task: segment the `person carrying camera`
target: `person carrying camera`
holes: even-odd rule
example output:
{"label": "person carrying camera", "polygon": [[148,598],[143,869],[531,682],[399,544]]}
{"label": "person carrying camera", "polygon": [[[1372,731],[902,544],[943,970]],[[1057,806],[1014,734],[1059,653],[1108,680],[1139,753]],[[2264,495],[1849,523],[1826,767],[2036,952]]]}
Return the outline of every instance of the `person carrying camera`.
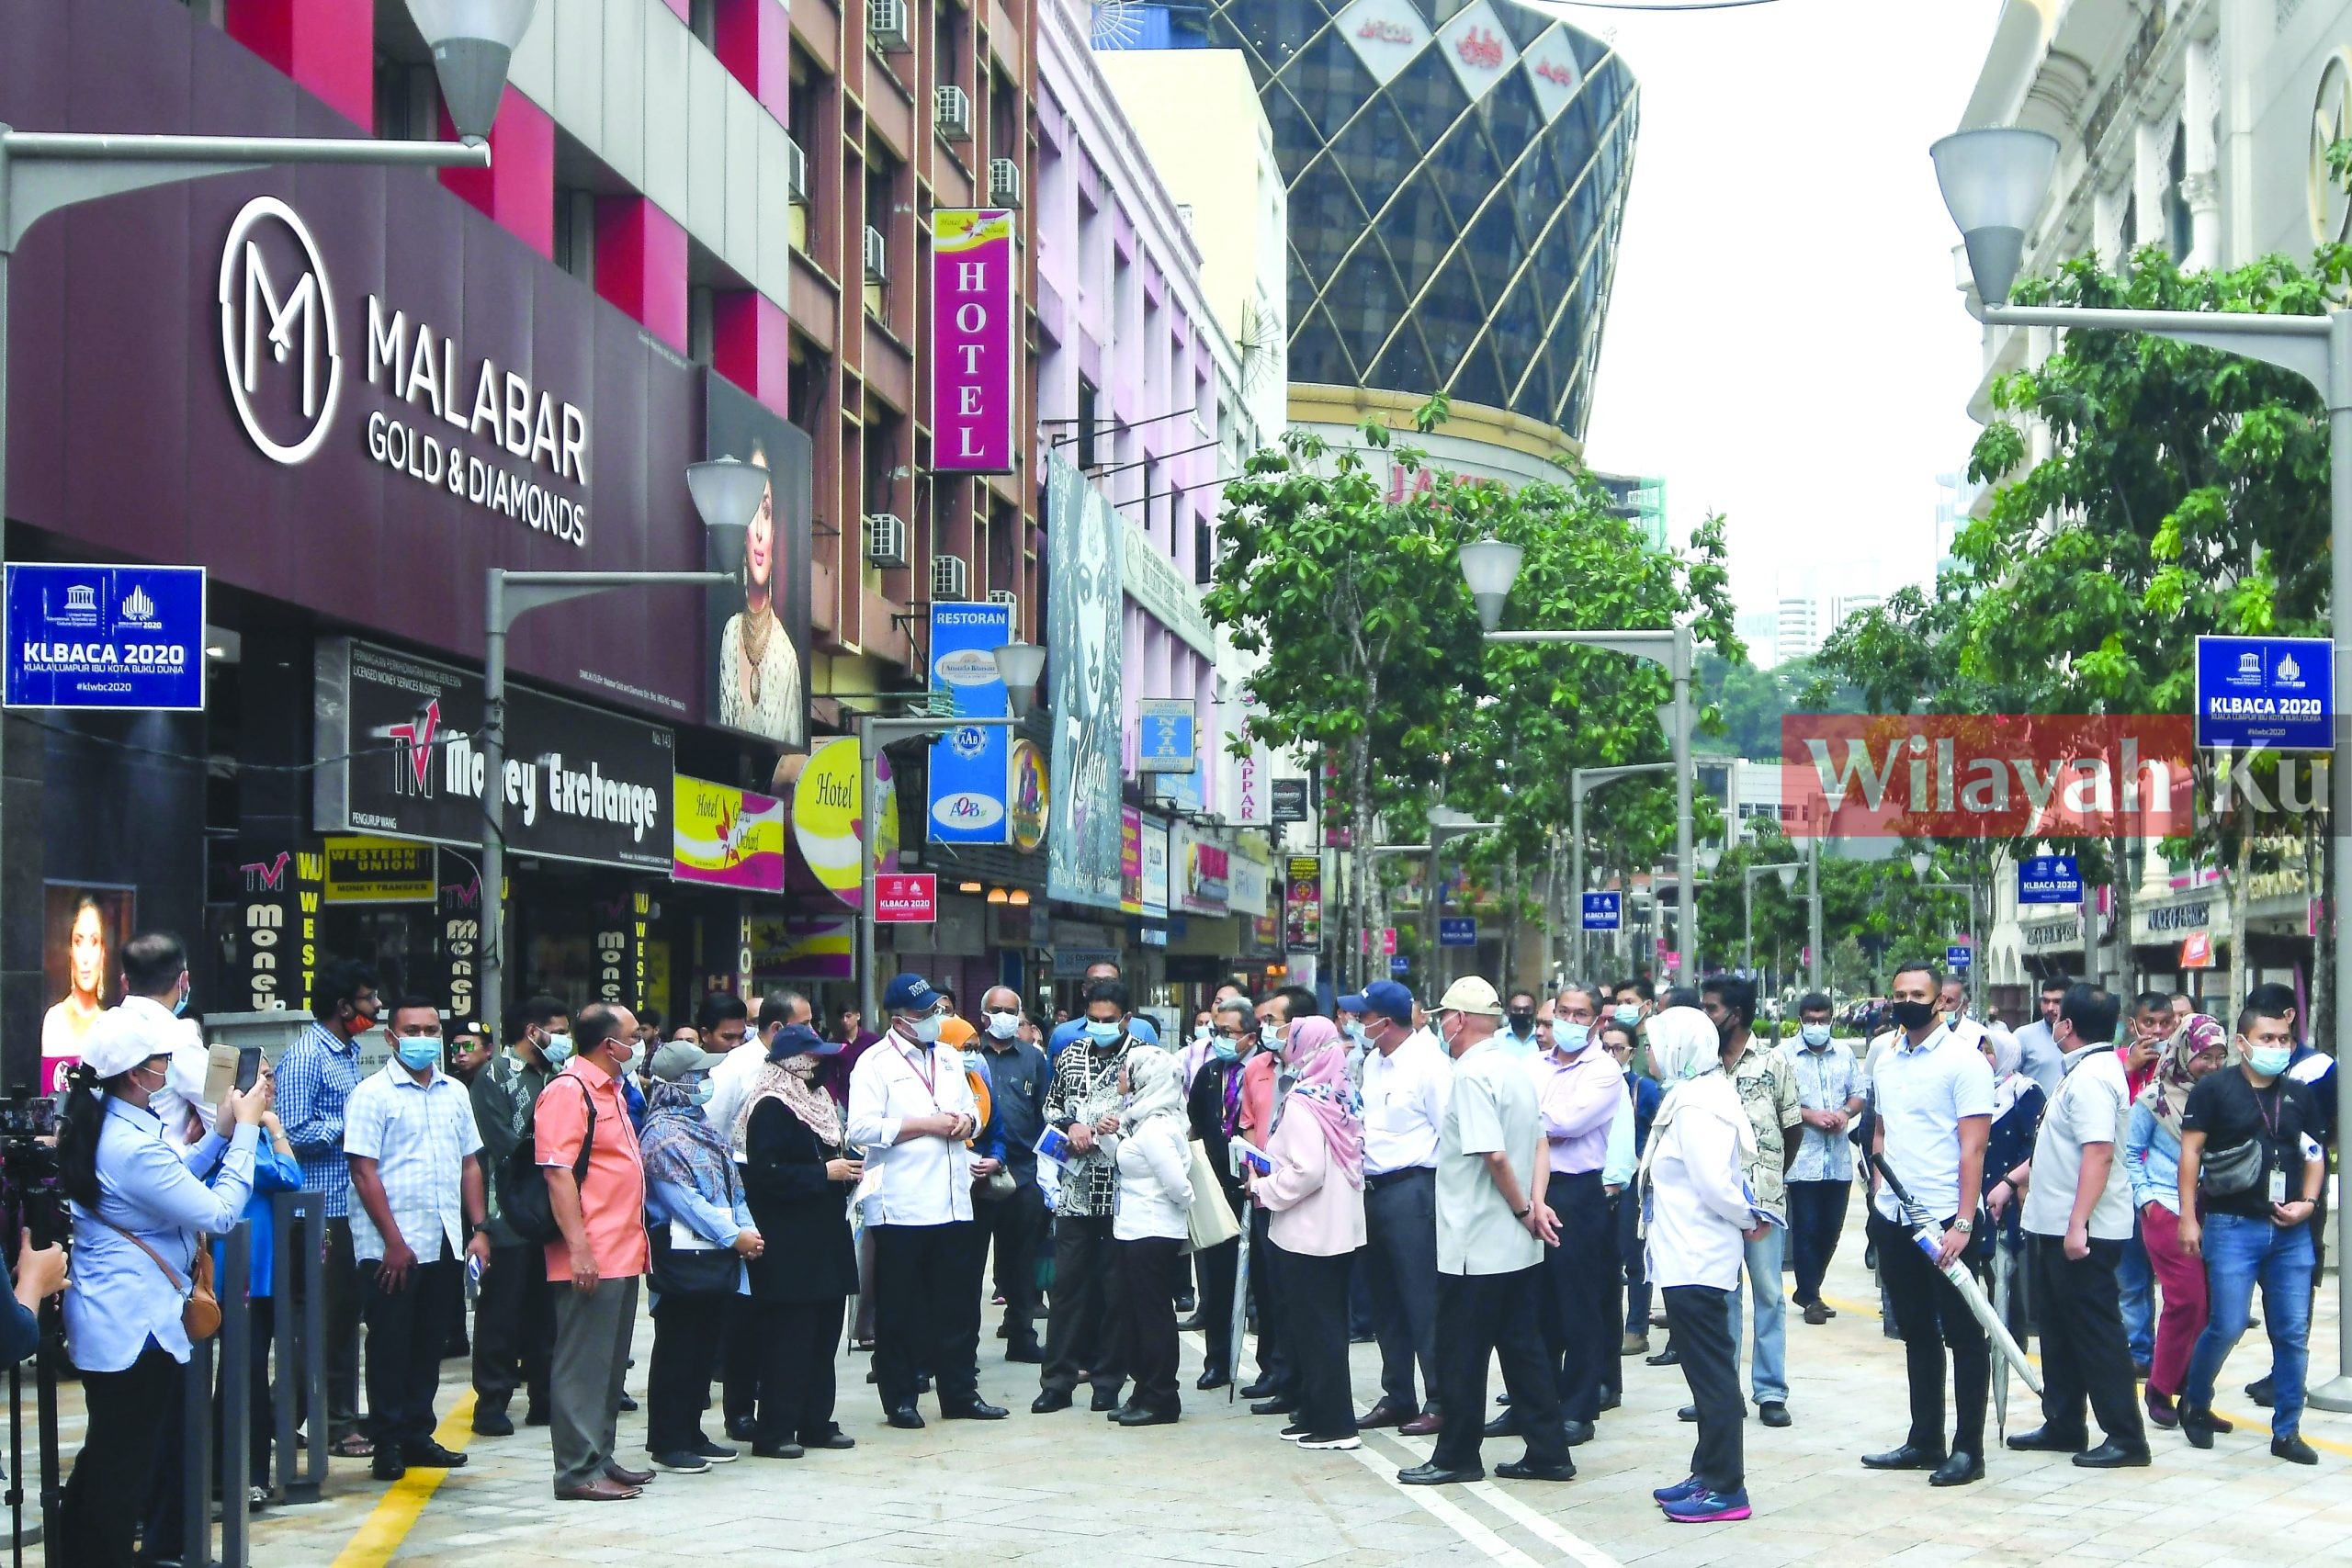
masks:
{"label": "person carrying camera", "polygon": [[[271,1105],[270,1079],[265,1075],[251,1090],[227,1094],[212,1133],[183,1156],[168,1145],[150,1101],[165,1086],[173,1043],[142,1028],[140,1019],[115,1009],[93,1025],[81,1063],[72,1070],[59,1135],[60,1186],[69,1201],[74,1282],[63,1303],[70,1358],[82,1375],[87,1411],[86,1436],[64,1493],[57,1560],[85,1568],[130,1568],[136,1528],[157,1455],[154,1414],[165,1405],[192,1347],[182,1318],[202,1236],[226,1235],[238,1222],[253,1185],[261,1120]],[[219,1167],[209,1183],[194,1173]]]}

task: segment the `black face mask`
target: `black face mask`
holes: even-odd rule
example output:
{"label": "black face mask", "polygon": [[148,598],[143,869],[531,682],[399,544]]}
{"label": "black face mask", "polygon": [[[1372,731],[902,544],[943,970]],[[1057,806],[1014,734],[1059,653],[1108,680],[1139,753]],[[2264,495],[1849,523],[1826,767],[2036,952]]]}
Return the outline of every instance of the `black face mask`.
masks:
{"label": "black face mask", "polygon": [[1532,1011],[1512,1011],[1507,1016],[1514,1032],[1525,1032],[1532,1028],[1535,1014]]}
{"label": "black face mask", "polygon": [[1934,1017],[1934,1006],[1930,1002],[1913,1000],[1897,1000],[1890,1004],[1890,1013],[1896,1024],[1906,1031],[1924,1028]]}

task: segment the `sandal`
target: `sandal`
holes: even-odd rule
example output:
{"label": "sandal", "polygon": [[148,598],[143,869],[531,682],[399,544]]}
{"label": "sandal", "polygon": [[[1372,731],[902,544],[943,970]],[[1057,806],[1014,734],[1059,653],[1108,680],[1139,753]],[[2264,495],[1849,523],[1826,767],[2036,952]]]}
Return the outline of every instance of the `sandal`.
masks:
{"label": "sandal", "polygon": [[374,1447],[371,1440],[364,1435],[354,1432],[335,1440],[330,1447],[330,1453],[337,1457],[351,1458],[368,1458],[374,1454]]}

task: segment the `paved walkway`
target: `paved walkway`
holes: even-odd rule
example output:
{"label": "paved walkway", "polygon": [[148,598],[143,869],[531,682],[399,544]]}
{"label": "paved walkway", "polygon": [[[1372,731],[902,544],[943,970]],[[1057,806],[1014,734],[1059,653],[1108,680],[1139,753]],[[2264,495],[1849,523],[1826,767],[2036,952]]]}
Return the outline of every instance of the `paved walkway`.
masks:
{"label": "paved walkway", "polygon": [[[1016,1413],[1001,1424],[940,1423],[914,1434],[884,1428],[859,1356],[842,1359],[842,1418],[860,1447],[789,1462],[743,1460],[699,1477],[662,1476],[639,1502],[600,1506],[553,1505],[544,1430],[492,1440],[470,1436],[461,1360],[447,1363],[443,1439],[472,1455],[463,1471],[418,1473],[390,1490],[368,1482],[364,1462],[336,1461],[326,1504],[260,1517],[253,1560],[263,1568],[369,1568],[388,1562],[476,1568],[568,1562],[677,1568],[731,1561],[826,1564],[1114,1562],[1272,1568],[1551,1564],[1765,1568],[1812,1561],[1838,1567],[2143,1563],[2290,1568],[2352,1562],[2352,1416],[2310,1415],[2304,1432],[2323,1452],[2316,1471],[2271,1461],[2254,1409],[2225,1400],[2240,1428],[2204,1454],[2161,1432],[2152,1470],[2097,1474],[2043,1456],[1996,1454],[1985,1483],[1938,1493],[1921,1476],[1865,1473],[1856,1456],[1900,1441],[1905,1423],[1900,1346],[1882,1337],[1855,1225],[1830,1280],[1841,1315],[1823,1327],[1789,1321],[1792,1429],[1747,1428],[1754,1521],[1719,1528],[1667,1525],[1646,1492],[1685,1473],[1690,1433],[1673,1415],[1686,1394],[1678,1372],[1629,1360],[1626,1403],[1577,1454],[1576,1482],[1405,1490],[1389,1479],[1426,1446],[1377,1433],[1356,1453],[1303,1453],[1274,1437],[1278,1423],[1191,1388],[1200,1341],[1186,1335],[1186,1418],[1176,1427],[1117,1432],[1083,1409],[1031,1417],[1035,1369],[1004,1365],[993,1337],[983,1345],[982,1392]],[[2335,1372],[2334,1280],[2314,1332],[2317,1374]],[[2231,1393],[2267,1364],[2257,1330],[2227,1369]],[[1359,1392],[1376,1388],[1376,1358],[1363,1346],[1352,1351]],[[2039,1420],[2030,1393],[2014,1389],[2012,1430]],[[641,1325],[632,1389],[640,1393],[650,1325]],[[1508,1441],[1487,1445],[1487,1467],[1519,1451]],[[642,1440],[642,1416],[625,1416],[624,1444]]]}

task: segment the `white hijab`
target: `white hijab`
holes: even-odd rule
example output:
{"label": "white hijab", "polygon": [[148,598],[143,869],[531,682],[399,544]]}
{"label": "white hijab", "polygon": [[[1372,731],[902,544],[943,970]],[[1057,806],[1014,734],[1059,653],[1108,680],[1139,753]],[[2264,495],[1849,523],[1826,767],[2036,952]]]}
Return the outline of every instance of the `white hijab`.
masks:
{"label": "white hijab", "polygon": [[1657,1013],[1647,1023],[1651,1061],[1666,1092],[1653,1122],[1643,1163],[1645,1176],[1652,1154],[1660,1146],[1659,1134],[1679,1114],[1719,1118],[1735,1131],[1743,1165],[1753,1161],[1758,1153],[1754,1127],[1739,1100],[1737,1089],[1722,1069],[1720,1039],[1713,1022],[1696,1008],[1678,1007]]}

